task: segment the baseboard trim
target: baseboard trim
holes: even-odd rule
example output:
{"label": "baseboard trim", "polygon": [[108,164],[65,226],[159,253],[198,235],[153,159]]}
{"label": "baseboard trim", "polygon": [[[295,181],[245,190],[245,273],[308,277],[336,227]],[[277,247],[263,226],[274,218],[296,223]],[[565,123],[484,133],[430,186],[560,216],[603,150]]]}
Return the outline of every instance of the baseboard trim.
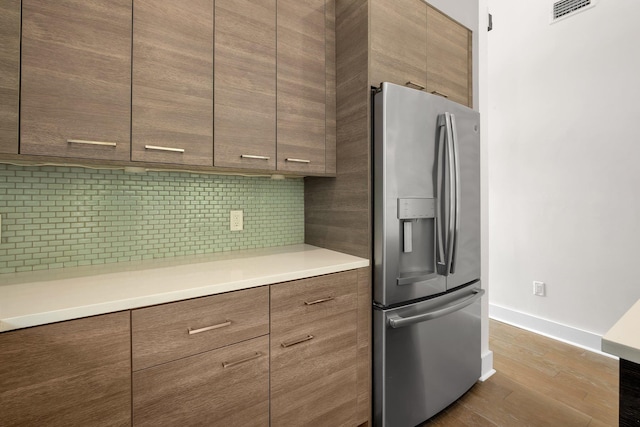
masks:
{"label": "baseboard trim", "polygon": [[505,323],[575,346],[591,351],[598,354],[617,359],[616,357],[601,351],[601,342],[602,336],[597,334],[541,318],[532,315],[489,303],[489,318]]}
{"label": "baseboard trim", "polygon": [[482,367],[481,371],[482,375],[479,379],[480,382],[484,382],[494,374],[497,372],[493,368],[493,352],[489,350],[484,354],[482,356]]}

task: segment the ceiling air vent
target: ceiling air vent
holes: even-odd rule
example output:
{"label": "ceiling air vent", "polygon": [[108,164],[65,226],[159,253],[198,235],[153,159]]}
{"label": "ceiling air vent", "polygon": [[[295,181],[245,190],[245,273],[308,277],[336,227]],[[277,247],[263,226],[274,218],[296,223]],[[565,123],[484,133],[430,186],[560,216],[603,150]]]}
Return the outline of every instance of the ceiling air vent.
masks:
{"label": "ceiling air vent", "polygon": [[553,3],[553,7],[552,22],[569,16],[580,11],[582,11],[591,7],[595,6],[595,0],[561,0]]}

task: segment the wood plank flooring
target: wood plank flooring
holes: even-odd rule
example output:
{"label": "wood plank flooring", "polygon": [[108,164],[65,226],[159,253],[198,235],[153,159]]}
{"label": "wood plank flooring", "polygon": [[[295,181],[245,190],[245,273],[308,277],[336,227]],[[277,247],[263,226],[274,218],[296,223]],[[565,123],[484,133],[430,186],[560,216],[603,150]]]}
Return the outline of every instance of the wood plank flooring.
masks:
{"label": "wood plank flooring", "polygon": [[490,320],[490,347],[494,354],[494,367],[497,373],[483,383],[478,383],[463,397],[440,414],[422,425],[422,427],[463,426],[483,427],[487,426],[583,426],[594,427],[618,425],[618,361],[496,321]]}

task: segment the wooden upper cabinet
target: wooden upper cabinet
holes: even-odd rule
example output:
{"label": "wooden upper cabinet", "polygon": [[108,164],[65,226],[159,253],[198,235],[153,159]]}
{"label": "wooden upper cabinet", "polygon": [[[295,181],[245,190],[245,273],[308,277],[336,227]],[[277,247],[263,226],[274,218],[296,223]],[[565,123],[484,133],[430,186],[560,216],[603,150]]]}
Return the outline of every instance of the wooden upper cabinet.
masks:
{"label": "wooden upper cabinet", "polygon": [[336,174],[337,170],[336,152],[337,132],[337,119],[336,56],[335,18],[336,14],[336,0],[326,0],[325,7],[325,42],[326,54],[325,59],[326,77],[325,136],[325,173],[330,174]]}
{"label": "wooden upper cabinet", "polygon": [[379,86],[381,82],[389,82],[401,85],[406,85],[410,82],[409,86],[420,88],[426,88],[427,46],[427,6],[422,0],[373,0],[371,4],[370,81],[371,86]]}
{"label": "wooden upper cabinet", "polygon": [[277,9],[277,170],[302,173],[325,173],[325,142],[326,74],[325,57],[326,53],[325,38],[325,0],[277,0]]}
{"label": "wooden upper cabinet", "polygon": [[472,32],[465,27],[428,5],[427,10],[427,91],[444,96],[451,100],[473,108],[472,83]]}
{"label": "wooden upper cabinet", "polygon": [[20,153],[27,154],[110,160],[130,160],[131,64],[131,44],[132,0],[72,0],[60,1],[38,0],[22,0],[22,49]]}
{"label": "wooden upper cabinet", "polygon": [[1,333],[0,338],[0,426],[46,425],[67,426],[131,426],[131,357],[129,312],[121,312]]}
{"label": "wooden upper cabinet", "polygon": [[0,153],[18,154],[18,120],[20,76],[20,37],[21,5],[20,0],[0,0]]}
{"label": "wooden upper cabinet", "polygon": [[213,166],[213,0],[194,0],[187,3],[171,0],[136,0],[134,4],[133,25],[132,150],[132,160],[137,161],[209,166]]}
{"label": "wooden upper cabinet", "polygon": [[217,0],[215,6],[215,63],[214,154],[214,166],[270,170],[276,170],[276,0]]}

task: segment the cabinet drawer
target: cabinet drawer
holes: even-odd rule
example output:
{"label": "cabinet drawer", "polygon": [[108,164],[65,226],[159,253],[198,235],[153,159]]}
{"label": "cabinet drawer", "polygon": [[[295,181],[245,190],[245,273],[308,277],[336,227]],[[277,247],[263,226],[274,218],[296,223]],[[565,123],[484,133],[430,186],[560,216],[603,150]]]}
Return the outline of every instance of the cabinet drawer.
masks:
{"label": "cabinet drawer", "polygon": [[228,345],[269,333],[269,287],[261,287],[141,309],[132,311],[132,358],[134,371]]}
{"label": "cabinet drawer", "polygon": [[269,339],[267,335],[244,342],[133,373],[133,424],[153,426],[166,425],[249,426],[265,426],[269,424]]}
{"label": "cabinet drawer", "polygon": [[312,425],[352,426],[356,424],[356,412],[357,400],[356,385],[357,317],[356,294],[357,271],[353,271],[271,286],[272,315],[271,324],[271,426]]}
{"label": "cabinet drawer", "polygon": [[313,323],[328,317],[347,311],[355,309],[357,302],[355,284],[357,280],[357,270],[344,272],[295,281],[275,285],[271,285],[271,319],[272,331],[275,330],[286,333],[289,329],[296,329],[303,323]]}

